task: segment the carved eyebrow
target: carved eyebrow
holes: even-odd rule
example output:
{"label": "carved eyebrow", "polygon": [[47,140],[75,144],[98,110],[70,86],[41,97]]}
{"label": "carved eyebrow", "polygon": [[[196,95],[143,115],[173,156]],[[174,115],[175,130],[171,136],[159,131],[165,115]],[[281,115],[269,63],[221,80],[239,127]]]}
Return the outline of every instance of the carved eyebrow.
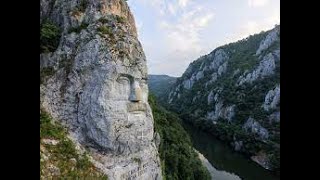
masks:
{"label": "carved eyebrow", "polygon": [[128,74],[126,74],[120,73],[118,77],[118,78],[122,77],[126,77],[127,78],[132,82],[134,78],[134,77]]}

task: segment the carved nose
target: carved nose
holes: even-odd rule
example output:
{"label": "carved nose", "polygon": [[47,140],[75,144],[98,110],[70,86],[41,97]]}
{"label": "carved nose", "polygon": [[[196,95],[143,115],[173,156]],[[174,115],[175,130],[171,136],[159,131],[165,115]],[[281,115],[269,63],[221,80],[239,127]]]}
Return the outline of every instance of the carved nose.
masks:
{"label": "carved nose", "polygon": [[133,102],[138,102],[142,100],[142,94],[141,89],[138,82],[136,81],[135,80],[132,86],[131,93],[129,100]]}

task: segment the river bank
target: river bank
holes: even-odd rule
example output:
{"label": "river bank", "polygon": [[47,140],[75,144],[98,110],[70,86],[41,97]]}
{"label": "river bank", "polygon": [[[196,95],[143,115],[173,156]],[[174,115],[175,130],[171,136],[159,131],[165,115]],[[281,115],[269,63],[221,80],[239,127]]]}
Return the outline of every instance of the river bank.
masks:
{"label": "river bank", "polygon": [[225,178],[226,180],[229,176],[235,178],[237,177],[243,180],[278,180],[281,178],[275,175],[270,171],[265,169],[249,158],[248,158],[237,152],[236,152],[225,143],[219,140],[212,135],[196,128],[191,125],[192,124],[182,123],[183,126],[190,136],[194,147],[201,155],[199,155],[200,158],[206,166],[210,173],[213,174],[216,179],[221,175],[226,174]]}
{"label": "river bank", "polygon": [[211,179],[214,180],[240,180],[242,179],[238,176],[234,174],[229,173],[225,171],[220,171],[213,167],[209,161],[198,151],[195,148],[195,150],[198,155],[198,156],[202,163],[208,170],[211,176]]}

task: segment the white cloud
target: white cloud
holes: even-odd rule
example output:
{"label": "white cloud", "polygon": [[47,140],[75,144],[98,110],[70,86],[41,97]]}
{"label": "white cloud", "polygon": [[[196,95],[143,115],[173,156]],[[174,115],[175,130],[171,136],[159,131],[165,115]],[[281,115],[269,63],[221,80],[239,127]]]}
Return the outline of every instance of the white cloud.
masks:
{"label": "white cloud", "polygon": [[152,74],[166,74],[168,75],[177,77],[182,75],[182,74],[186,69],[191,61],[195,59],[193,55],[194,53],[192,52],[188,53],[176,51],[163,56],[163,57],[153,61],[148,61],[148,67],[150,68],[150,72],[152,72]]}
{"label": "white cloud", "polygon": [[150,68],[153,73],[161,73],[165,69],[166,73],[175,76],[181,75],[191,61],[199,57],[203,52],[203,48],[201,44],[203,40],[200,36],[201,35],[201,31],[205,29],[214,18],[214,13],[208,9],[200,6],[187,6],[178,14],[175,19],[170,18],[164,19],[159,23],[159,27],[161,28],[165,35],[163,40],[166,45],[165,49],[167,53],[161,56],[161,63],[154,63],[150,65]]}
{"label": "white cloud", "polygon": [[272,29],[276,24],[280,24],[280,16],[279,16],[276,14],[274,14],[274,15],[264,19],[264,20],[257,22],[253,21],[249,21],[245,23],[237,29],[236,33],[234,33],[230,35],[223,41],[221,45],[224,44],[230,43],[231,42],[235,42],[242,39],[254,34],[259,33],[262,31],[266,31]]}
{"label": "white cloud", "polygon": [[259,7],[263,6],[267,4],[269,0],[248,0],[248,5],[251,7]]}
{"label": "white cloud", "polygon": [[[231,8],[233,15],[230,15],[230,7],[228,3],[203,0],[199,1],[191,0],[130,0],[131,7],[136,7],[135,10],[140,15],[137,21],[137,25],[139,36],[146,54],[150,73],[155,74],[166,74],[176,76],[180,76],[185,70],[190,62],[205,54],[210,53],[215,47],[239,40],[263,30],[268,30],[274,27],[274,25],[280,23],[280,8],[276,0],[272,1],[268,0],[246,0],[243,5],[238,8]],[[141,13],[145,11],[151,14]],[[259,10],[254,8],[259,6]],[[224,8],[229,9],[224,11]]]}
{"label": "white cloud", "polygon": [[162,49],[164,53],[162,54],[158,54],[149,64],[150,71],[156,74],[157,73],[161,73],[165,69],[167,74],[179,76],[187,67],[190,62],[191,61],[199,57],[203,52],[203,48],[201,44],[202,40],[200,37],[202,31],[207,27],[214,17],[214,13],[209,9],[199,5],[191,0],[173,0],[167,1],[156,0],[151,4],[155,9],[157,5],[157,13],[160,15],[157,23],[163,35],[162,40],[165,45]]}
{"label": "white cloud", "polygon": [[173,3],[168,3],[168,6],[167,7],[169,12],[173,15],[175,15],[177,10],[177,9],[176,5],[175,7]]}
{"label": "white cloud", "polygon": [[275,11],[274,11],[272,15],[266,19],[266,23],[271,24],[280,24],[280,12],[281,11],[277,10]]}
{"label": "white cloud", "polygon": [[242,28],[243,29],[242,32],[244,32],[245,36],[256,33],[260,30],[261,30],[261,26],[260,28],[261,24],[260,26],[257,22],[251,21],[247,22]]}
{"label": "white cloud", "polygon": [[193,51],[200,51],[201,49],[199,42],[201,40],[199,36],[201,31],[207,26],[214,16],[213,12],[206,11],[201,7],[197,7],[193,9],[189,9],[183,13],[174,21],[164,20],[160,23],[160,27],[167,33],[166,39],[168,46],[170,46],[171,51],[181,51],[183,52],[192,50]]}
{"label": "white cloud", "polygon": [[185,7],[189,2],[189,0],[178,0],[178,3],[180,7]]}

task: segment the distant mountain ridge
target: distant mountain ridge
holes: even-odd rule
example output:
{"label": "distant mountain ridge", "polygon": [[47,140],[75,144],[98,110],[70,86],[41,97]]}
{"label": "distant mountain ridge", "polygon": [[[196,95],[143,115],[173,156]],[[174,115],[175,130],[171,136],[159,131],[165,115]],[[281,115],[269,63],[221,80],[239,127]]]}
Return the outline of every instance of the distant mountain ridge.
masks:
{"label": "distant mountain ridge", "polygon": [[154,75],[150,74],[149,76],[148,74],[148,84],[150,92],[154,94],[159,101],[161,101],[165,99],[167,94],[168,94],[171,86],[173,86],[177,79],[176,77],[172,77],[167,75]]}

